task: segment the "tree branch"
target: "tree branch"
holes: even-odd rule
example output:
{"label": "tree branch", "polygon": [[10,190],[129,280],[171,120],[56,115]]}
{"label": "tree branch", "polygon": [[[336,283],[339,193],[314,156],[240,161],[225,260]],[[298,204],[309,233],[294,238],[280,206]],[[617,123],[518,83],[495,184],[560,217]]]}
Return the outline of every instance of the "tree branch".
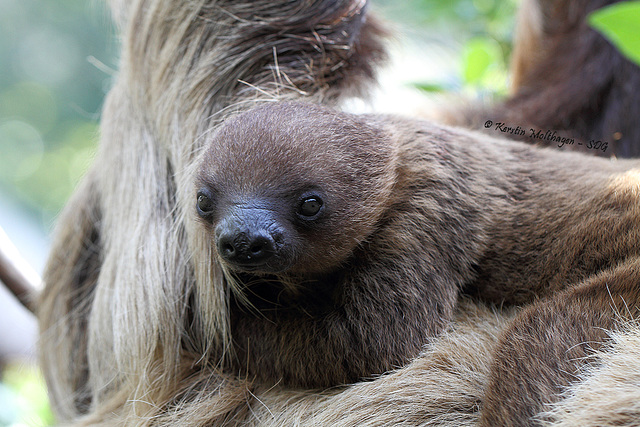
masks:
{"label": "tree branch", "polygon": [[22,258],[1,227],[0,230],[0,280],[16,297],[23,306],[33,313],[35,312],[35,307],[41,281],[37,274]]}

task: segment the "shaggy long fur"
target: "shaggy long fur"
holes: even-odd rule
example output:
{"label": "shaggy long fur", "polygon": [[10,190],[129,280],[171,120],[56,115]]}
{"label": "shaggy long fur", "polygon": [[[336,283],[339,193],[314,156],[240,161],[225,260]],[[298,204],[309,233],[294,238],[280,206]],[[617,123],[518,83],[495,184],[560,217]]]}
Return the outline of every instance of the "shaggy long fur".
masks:
{"label": "shaggy long fur", "polygon": [[[101,147],[95,164],[61,216],[45,278],[47,287],[40,303],[41,359],[55,410],[62,422],[84,425],[390,425],[473,425],[477,422],[494,346],[510,317],[468,302],[460,306],[453,328],[431,343],[419,358],[397,372],[372,381],[327,391],[295,391],[246,382],[214,369],[201,369],[202,356],[210,354],[214,342],[223,345],[229,339],[225,320],[227,289],[210,278],[221,277],[218,271],[209,271],[211,255],[189,215],[193,208],[194,161],[209,132],[233,110],[247,109],[262,99],[301,99],[331,104],[343,95],[363,91],[381,54],[376,23],[359,19],[362,2],[308,1],[299,2],[265,1],[243,3],[205,0],[112,0],[112,10],[123,32],[124,46],[120,71],[103,113]],[[635,425],[626,417],[638,407],[617,391],[622,386],[615,373],[595,364],[581,374],[599,384],[613,384],[604,425]],[[578,384],[567,394],[596,409],[601,407],[599,397]],[[637,328],[616,336],[612,349],[623,357],[631,350],[621,345]],[[556,420],[573,410],[559,402]],[[601,361],[613,352],[600,348]],[[637,358],[629,357],[630,370],[637,366]]]}
{"label": "shaggy long fur", "polygon": [[373,67],[384,55],[378,39],[383,32],[372,18],[366,18],[364,1],[247,2],[191,0],[141,0],[130,3],[114,2],[114,13],[125,30],[121,69],[103,111],[101,143],[95,164],[63,213],[45,275],[46,288],[38,309],[42,332],[41,355],[54,406],[61,420],[68,420],[115,405],[119,413],[143,415],[172,399],[183,378],[194,374],[191,368],[214,344],[224,346],[227,339],[227,293],[220,274],[210,262],[208,247],[186,213],[192,211],[192,164],[209,131],[229,113],[265,99],[305,98],[330,104],[340,97],[360,93],[373,79]]}
{"label": "shaggy long fur", "polygon": [[558,427],[571,426],[585,426],[590,427],[615,425],[632,426],[640,426],[640,370],[637,365],[640,358],[640,329],[637,323],[631,323],[611,335],[611,341],[588,361],[597,368],[581,371],[575,386],[566,391],[564,399],[554,404],[548,412],[538,415],[546,424]]}

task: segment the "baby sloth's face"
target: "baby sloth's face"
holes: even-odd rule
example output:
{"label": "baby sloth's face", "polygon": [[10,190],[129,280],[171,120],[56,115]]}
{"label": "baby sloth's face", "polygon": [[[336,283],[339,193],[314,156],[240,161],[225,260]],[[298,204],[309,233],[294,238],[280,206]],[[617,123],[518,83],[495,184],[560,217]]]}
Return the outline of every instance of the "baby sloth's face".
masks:
{"label": "baby sloth's face", "polygon": [[234,271],[285,275],[330,272],[348,260],[355,248],[373,233],[385,210],[395,178],[393,148],[386,134],[358,117],[305,104],[273,103],[255,109],[228,120],[215,134],[207,149],[198,175],[195,206],[221,262]]}
{"label": "baby sloth's face", "polygon": [[304,251],[309,251],[309,242],[305,239],[313,239],[314,231],[321,229],[328,220],[322,217],[332,209],[327,206],[326,197],[320,189],[299,189],[271,195],[250,193],[237,194],[234,198],[221,196],[212,186],[205,185],[198,189],[196,207],[199,216],[211,224],[212,239],[218,254],[222,261],[233,270],[250,272],[273,273],[281,273],[295,268]]}

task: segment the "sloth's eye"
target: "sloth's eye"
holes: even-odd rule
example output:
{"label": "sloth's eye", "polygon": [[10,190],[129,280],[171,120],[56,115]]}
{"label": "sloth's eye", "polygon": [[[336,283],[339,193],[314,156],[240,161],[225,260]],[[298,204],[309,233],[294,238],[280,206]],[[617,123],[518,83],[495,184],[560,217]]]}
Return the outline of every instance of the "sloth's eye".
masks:
{"label": "sloth's eye", "polygon": [[211,214],[213,210],[214,206],[212,201],[210,197],[209,197],[201,191],[197,195],[197,210],[200,216],[207,216]]}
{"label": "sloth's eye", "polygon": [[318,214],[323,206],[323,202],[321,198],[317,196],[311,196],[302,200],[298,210],[298,214],[304,217],[309,218],[313,217]]}

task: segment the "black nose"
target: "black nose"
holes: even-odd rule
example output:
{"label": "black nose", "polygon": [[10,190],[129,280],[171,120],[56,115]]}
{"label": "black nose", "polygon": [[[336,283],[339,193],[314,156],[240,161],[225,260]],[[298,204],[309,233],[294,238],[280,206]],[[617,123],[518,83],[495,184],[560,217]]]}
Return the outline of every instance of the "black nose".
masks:
{"label": "black nose", "polygon": [[218,250],[223,259],[230,263],[242,266],[260,266],[265,264],[273,257],[276,252],[276,245],[273,237],[267,230],[250,230],[229,229],[221,231],[218,237]]}

